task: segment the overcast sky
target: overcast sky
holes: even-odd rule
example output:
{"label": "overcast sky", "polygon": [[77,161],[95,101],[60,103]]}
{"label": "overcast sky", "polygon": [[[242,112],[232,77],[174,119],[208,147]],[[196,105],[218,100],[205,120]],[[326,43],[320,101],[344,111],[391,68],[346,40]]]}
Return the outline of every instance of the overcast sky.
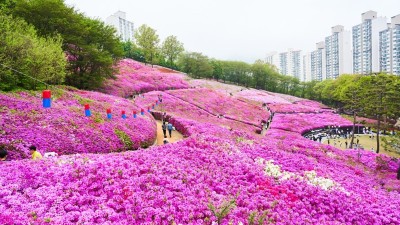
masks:
{"label": "overcast sky", "polygon": [[145,23],[155,29],[159,35],[161,40],[170,35],[175,35],[184,45],[186,50],[191,51],[201,52],[210,57],[225,60],[238,60],[252,63],[255,59],[264,59],[267,53],[274,51],[282,52],[290,48],[299,49],[305,52],[314,50],[315,44],[331,34],[331,27],[335,25],[344,25],[346,30],[351,30],[351,27],[361,22],[361,13],[370,10],[378,11],[378,16],[387,17],[389,23],[391,17],[400,14],[400,0],[273,0],[142,0],[66,0],[65,2],[92,18],[98,18],[102,20],[119,10],[126,12],[128,20],[134,23],[136,28]]}

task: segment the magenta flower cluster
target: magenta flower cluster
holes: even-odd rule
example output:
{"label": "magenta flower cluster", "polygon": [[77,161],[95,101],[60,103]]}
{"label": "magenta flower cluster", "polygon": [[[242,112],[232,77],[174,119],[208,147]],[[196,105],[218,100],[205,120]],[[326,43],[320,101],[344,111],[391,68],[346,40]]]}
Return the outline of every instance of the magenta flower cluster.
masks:
{"label": "magenta flower cluster", "polygon": [[[140,112],[140,108],[128,100],[99,93],[84,91],[71,91],[60,94],[53,93],[52,108],[44,109],[41,104],[41,92],[29,93],[23,92],[11,94],[0,94],[0,144],[5,144],[10,151],[9,159],[21,159],[30,157],[28,149],[30,145],[35,145],[42,154],[48,152],[55,152],[59,154],[88,153],[106,153],[110,152],[137,149],[142,146],[148,146],[153,144],[156,134],[156,125],[154,120],[147,112],[145,116],[139,116],[134,120],[133,111]],[[84,110],[84,104],[89,104],[92,112],[92,117],[85,117]],[[106,120],[106,111],[109,107],[112,111],[113,116],[112,120]],[[121,115],[122,110],[126,111],[128,118],[122,120]]]}
{"label": "magenta flower cluster", "polygon": [[125,59],[121,60],[118,66],[119,74],[115,75],[116,78],[108,81],[105,85],[103,91],[108,94],[115,95],[113,96],[128,97],[137,94],[157,90],[180,89],[189,87],[188,83],[184,80],[186,75],[180,73],[174,72],[165,72],[166,70],[159,68],[154,68],[146,66],[141,63],[134,61],[130,59]]}
{"label": "magenta flower cluster", "polygon": [[[31,224],[247,224],[260,221],[264,224],[322,224],[333,225],[346,224],[369,225],[400,224],[400,182],[395,178],[399,160],[365,151],[342,150],[303,138],[301,134],[310,130],[331,125],[348,126],[353,124],[319,103],[284,95],[243,89],[222,85],[223,91],[217,91],[218,83],[195,81],[199,88],[164,91],[152,91],[133,101],[94,92],[74,91],[75,97],[65,93],[55,97],[53,107],[46,110],[40,107],[40,99],[37,93],[33,95],[26,93],[0,95],[0,142],[27,144],[36,140],[46,140],[42,148],[56,147],[62,153],[81,153],[34,161],[26,159],[0,163],[0,224],[10,225]],[[122,130],[135,143],[145,143],[154,141],[156,130],[154,118],[159,119],[165,111],[166,117],[187,139],[178,142],[136,151],[114,152],[126,145],[112,130]],[[255,134],[260,121],[268,119],[270,115],[266,108],[260,106],[266,102],[275,114],[271,126],[265,135]],[[125,108],[129,119],[116,118],[111,121],[104,120],[106,107],[114,111]],[[126,70],[143,71],[152,69],[138,63],[124,60]],[[152,116],[148,113],[133,120],[131,111],[154,106]],[[100,113],[90,118],[83,117],[83,102],[89,101],[93,112]],[[161,93],[162,104],[156,103]],[[71,143],[65,149],[63,143]]]}

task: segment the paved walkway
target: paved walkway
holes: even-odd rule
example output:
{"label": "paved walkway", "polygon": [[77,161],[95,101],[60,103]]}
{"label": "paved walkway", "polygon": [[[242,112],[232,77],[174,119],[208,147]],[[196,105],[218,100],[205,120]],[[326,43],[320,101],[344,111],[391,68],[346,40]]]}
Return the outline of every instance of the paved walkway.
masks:
{"label": "paved walkway", "polygon": [[[162,128],[162,123],[160,120],[156,120],[157,124],[157,142],[156,140],[157,145],[163,145],[163,140],[164,140]],[[178,141],[184,139],[184,138],[182,134],[175,130],[172,131],[172,138],[169,138],[168,129],[167,132],[167,139],[169,143],[173,143]]]}

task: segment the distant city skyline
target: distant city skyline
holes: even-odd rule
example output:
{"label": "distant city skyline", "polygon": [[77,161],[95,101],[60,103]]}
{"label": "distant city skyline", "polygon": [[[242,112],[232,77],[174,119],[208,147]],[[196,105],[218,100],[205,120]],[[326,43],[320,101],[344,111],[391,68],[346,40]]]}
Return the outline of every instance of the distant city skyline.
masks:
{"label": "distant city skyline", "polygon": [[265,59],[267,53],[274,51],[284,52],[291,48],[300,50],[304,53],[315,50],[315,44],[331,34],[331,27],[342,24],[346,30],[351,30],[354,25],[360,23],[360,14],[369,10],[377,11],[379,17],[386,17],[389,23],[391,17],[400,14],[400,3],[396,0],[379,1],[375,0],[356,0],[348,1],[340,0],[332,2],[313,0],[298,1],[294,0],[272,1],[254,0],[250,1],[226,0],[175,0],[165,1],[157,0],[139,1],[117,0],[111,1],[99,0],[95,2],[87,0],[65,0],[67,4],[93,18],[98,18],[104,21],[109,16],[120,10],[126,13],[127,20],[132,21],[137,29],[141,24],[146,24],[157,30],[161,40],[170,35],[176,35],[184,44],[187,51],[201,52],[209,57],[224,60],[238,60],[251,63],[258,59]]}

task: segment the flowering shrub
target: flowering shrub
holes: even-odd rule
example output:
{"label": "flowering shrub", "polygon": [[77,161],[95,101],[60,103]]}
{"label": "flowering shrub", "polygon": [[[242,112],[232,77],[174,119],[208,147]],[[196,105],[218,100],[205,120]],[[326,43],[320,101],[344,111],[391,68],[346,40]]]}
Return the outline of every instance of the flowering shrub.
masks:
{"label": "flowering shrub", "polygon": [[242,122],[251,125],[259,126],[262,120],[268,119],[269,115],[267,111],[263,109],[259,106],[255,106],[238,100],[235,98],[227,96],[209,89],[201,88],[197,89],[168,91],[166,92],[192,104],[216,116],[221,115],[226,118]]}
{"label": "flowering shrub", "polygon": [[297,101],[293,103],[296,104],[312,107],[314,108],[329,109],[329,107],[318,102],[309,100],[299,100],[301,101]]}
{"label": "flowering shrub", "polygon": [[[23,159],[0,163],[0,224],[218,224],[253,224],[258,221],[262,224],[400,224],[400,181],[396,180],[397,160],[365,151],[360,157],[357,151],[344,151],[303,138],[301,134],[310,130],[330,125],[351,126],[351,122],[331,112],[323,111],[324,107],[314,102],[288,96],[252,90],[236,90],[232,95],[204,88],[196,88],[187,90],[153,91],[133,101],[97,93],[73,90],[74,96],[66,93],[54,93],[52,109],[42,109],[37,93],[0,94],[0,143],[8,143],[16,148],[10,156],[14,159],[26,158],[26,146],[37,141],[39,149],[57,150],[60,154],[81,153],[36,161]],[[156,129],[155,119],[159,119],[164,111],[167,118],[187,139],[171,144],[151,147],[143,151],[115,152],[150,145],[154,140]],[[265,135],[257,135],[253,130],[259,126],[259,121],[271,116],[259,103],[269,103],[272,110],[277,112],[270,127]],[[124,120],[115,112],[111,121],[104,120],[106,108],[126,110],[129,118]],[[149,114],[133,119],[132,112],[153,107],[161,93],[163,101],[152,109],[154,118]],[[141,64],[128,61],[129,66],[123,68],[121,74],[148,68]],[[83,117],[83,103],[90,103],[93,114],[91,118]],[[292,110],[290,114],[280,114],[279,110],[286,112]],[[279,96],[275,103],[272,96]],[[216,116],[223,113],[222,119]]]}
{"label": "flowering shrub", "polygon": [[193,79],[189,81],[190,85],[190,86],[200,88],[205,88],[220,92],[221,93],[228,95],[231,93],[233,94],[242,90],[245,90],[246,88],[234,85],[218,82],[214,80],[207,80],[197,79]]}
{"label": "flowering shrub", "polygon": [[[156,135],[154,119],[147,114],[134,119],[131,114],[132,110],[140,111],[140,109],[127,100],[94,92],[82,91],[61,92],[57,91],[53,93],[52,109],[44,109],[41,105],[41,93],[35,92],[31,93],[23,92],[8,94],[0,93],[0,134],[0,143],[6,144],[10,150],[9,159],[19,159],[29,157],[28,146],[35,145],[42,154],[46,152],[55,152],[59,154],[86,153],[103,153],[135,149],[153,144]],[[90,104],[92,117],[84,117],[84,104]],[[113,119],[109,121],[106,117],[106,108],[113,109]],[[122,119],[120,112],[125,109],[129,114],[130,119]]]}
{"label": "flowering shrub", "polygon": [[[219,118],[214,112],[205,110],[195,104],[190,103],[172,95],[170,93],[153,91],[153,92],[146,93],[145,98],[136,98],[135,103],[139,106],[146,109],[152,106],[158,98],[158,95],[161,94],[163,100],[162,104],[156,105],[154,111],[159,112],[166,112],[168,116],[179,119],[193,120],[198,122],[217,125],[225,128],[229,130],[242,131],[254,134],[259,125],[259,123],[257,127],[251,123],[244,121],[239,121],[235,119],[232,119],[228,116],[223,117]],[[237,101],[231,102],[233,103],[227,102],[228,106],[237,107],[234,105]]]}
{"label": "flowering shrub", "polygon": [[332,112],[332,110],[328,109],[324,109],[316,107],[306,106],[308,105],[296,104],[268,104],[268,106],[273,112],[282,113],[313,113],[328,112]]}
{"label": "flowering shrub", "polygon": [[274,93],[267,92],[265,91],[250,89],[252,90],[244,90],[234,94],[236,95],[234,96],[256,101],[260,103],[274,104],[291,104],[291,102],[282,98],[277,96],[276,97]]}
{"label": "flowering shrub", "polygon": [[107,81],[103,90],[105,93],[117,96],[123,97],[127,97],[131,96],[135,94],[157,90],[177,89],[190,87],[186,81],[185,82],[186,77],[184,74],[178,73],[166,72],[165,69],[159,68],[153,68],[149,66],[146,66],[136,61],[129,59],[124,59],[119,62],[119,74],[115,75],[116,78]]}
{"label": "flowering shrub", "polygon": [[272,123],[271,128],[285,130],[295,132],[302,134],[306,132],[314,129],[323,128],[329,126],[336,125],[344,127],[348,127],[352,126],[352,122],[344,118],[337,114],[326,112],[322,113],[306,113],[284,114],[276,114]]}

